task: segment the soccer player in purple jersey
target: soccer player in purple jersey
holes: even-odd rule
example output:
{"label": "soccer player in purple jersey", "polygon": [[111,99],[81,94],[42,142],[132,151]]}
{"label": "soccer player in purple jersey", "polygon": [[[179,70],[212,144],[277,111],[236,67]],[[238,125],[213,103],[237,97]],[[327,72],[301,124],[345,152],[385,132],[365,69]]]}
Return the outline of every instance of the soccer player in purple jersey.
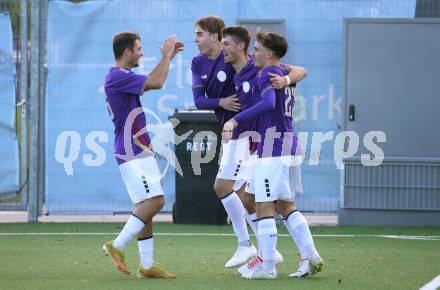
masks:
{"label": "soccer player in purple jersey", "polygon": [[275,279],[277,275],[275,263],[277,236],[277,230],[274,218],[276,201],[278,210],[285,219],[292,237],[297,245],[303,258],[299,270],[288,276],[301,277],[321,271],[323,262],[316,249],[307,222],[304,217],[296,208],[293,200],[294,196],[292,179],[297,141],[293,128],[294,85],[290,85],[283,90],[275,90],[270,82],[271,74],[285,75],[285,71],[281,67],[280,59],[284,56],[288,49],[287,41],[281,36],[275,33],[258,32],[256,36],[255,48],[255,65],[261,69],[257,74],[254,88],[253,97],[259,100],[254,106],[238,114],[224,125],[223,136],[226,142],[231,138],[233,130],[242,123],[258,118],[257,132],[261,138],[257,150],[258,157],[250,183],[254,185],[258,223],[258,237],[263,256],[263,262],[254,267],[251,271],[243,273],[242,278],[253,279]]}
{"label": "soccer player in purple jersey", "polygon": [[[254,90],[256,75],[260,68],[255,66],[255,59],[250,57],[247,52],[250,40],[249,32],[243,27],[239,26],[223,27],[222,34],[222,50],[225,58],[225,62],[232,64],[236,72],[234,79],[238,98],[243,110],[247,109],[259,101],[251,97]],[[275,86],[272,80],[277,79],[277,88],[283,88],[291,83],[294,85],[301,80],[307,75],[307,71],[301,67],[294,67],[292,78],[270,73],[271,77],[272,85]],[[245,207],[248,211],[253,213],[252,216],[253,223],[251,225],[255,232],[258,233],[258,223],[255,211],[254,189],[251,183],[247,182],[245,193]],[[251,120],[251,122],[245,122],[237,126],[234,130],[231,142],[235,139],[248,139],[249,132],[257,129],[256,120]],[[248,263],[239,268],[237,271],[241,275],[252,270],[254,267],[263,262],[261,248],[259,246],[257,257]],[[277,250],[275,253],[275,263],[277,264],[283,261],[281,254]],[[249,175],[252,171],[252,165],[255,159],[255,154],[251,156],[251,161],[249,165]],[[286,73],[288,72],[286,64],[281,64]],[[300,173],[300,167],[296,165],[295,169]],[[301,188],[301,185],[295,183],[296,188]],[[301,182],[296,177],[293,182]],[[285,224],[288,228],[288,224]]]}
{"label": "soccer player in purple jersey", "polygon": [[[235,94],[234,78],[235,70],[231,65],[224,62],[224,57],[221,51],[221,29],[225,27],[225,23],[221,18],[214,16],[207,16],[197,20],[195,26],[195,42],[201,54],[194,57],[191,64],[192,74],[192,84],[194,103],[198,109],[210,109],[215,111],[220,128],[240,110],[241,106]],[[238,184],[234,187],[235,182],[243,173],[238,163],[232,170],[224,169],[222,165],[228,165],[221,161],[220,168],[214,186],[215,192],[220,199],[230,219],[238,241],[238,246],[236,251],[232,258],[226,262],[225,267],[230,268],[244,263],[248,260],[256,255],[257,251],[250,240],[245,218],[246,211],[239,196],[236,192],[244,184]],[[227,150],[223,150],[223,156],[230,155]],[[235,173],[235,178],[232,178]]]}
{"label": "soccer player in purple jersey", "polygon": [[105,89],[107,105],[111,118],[115,126],[115,155],[124,182],[131,200],[135,206],[134,211],[115,240],[108,242],[102,248],[112,259],[117,269],[127,275],[131,274],[125,262],[124,251],[130,241],[137,237],[140,256],[140,264],[137,271],[138,278],[175,278],[176,276],[153,264],[153,249],[152,219],[164,205],[163,191],[160,181],[160,173],[154,157],[148,133],[144,133],[146,126],[146,119],[139,97],[149,90],[162,88],[168,74],[170,62],[178,51],[183,50],[183,43],[178,41],[175,36],[168,36],[160,49],[162,57],[158,65],[147,75],[137,74],[130,69],[139,65],[139,60],[143,55],[139,34],[129,32],[122,32],[113,37],[113,49],[116,62],[105,77]]}
{"label": "soccer player in purple jersey", "polygon": [[[247,51],[250,38],[248,31],[244,27],[237,26],[235,27],[225,27],[222,31],[222,50],[225,58],[225,62],[232,64],[236,71],[235,80],[235,84],[237,92],[237,96],[242,106],[242,110],[246,110],[258,101],[252,97],[252,92],[255,85],[255,78],[259,68],[255,66],[255,59],[249,57]],[[277,79],[277,84],[276,88],[283,88],[291,83],[293,86],[305,77],[308,71],[301,67],[295,67],[295,75],[292,80],[287,76],[279,76],[278,74],[270,73],[272,84],[274,86],[273,78]],[[252,269],[263,262],[261,248],[259,247],[257,257],[253,260],[239,268],[237,272],[242,275],[246,272],[252,271]],[[237,131],[245,136],[250,134],[242,134],[249,130],[256,130],[256,121],[252,119],[252,122],[247,122],[238,125],[233,134],[232,139],[236,138]],[[255,205],[253,186],[248,181],[246,185],[247,201],[248,205],[246,206],[247,210]],[[300,165],[296,165],[294,169],[296,174],[294,180],[296,192],[298,188],[302,188],[300,178]],[[302,262],[297,274],[303,276],[308,272],[306,268],[306,262]],[[259,229],[256,214],[253,215],[254,223],[253,228]],[[275,253],[275,260],[276,264],[280,262],[280,255],[277,250]],[[292,232],[289,224],[283,219],[284,225]],[[302,252],[303,258],[307,259],[306,253]],[[281,64],[285,71],[287,65]]]}
{"label": "soccer player in purple jersey", "polygon": [[[223,20],[215,16],[208,16],[196,20],[195,31],[195,42],[201,54],[193,58],[191,67],[192,71],[192,83],[194,102],[198,109],[211,109],[215,111],[221,129],[225,122],[231,118],[240,110],[242,105],[237,97],[234,83],[235,69],[229,64],[225,63],[225,58],[221,51],[221,29],[225,27]],[[234,255],[224,266],[228,268],[243,264],[258,253],[250,241],[246,221],[254,228],[252,209],[246,210],[243,205],[242,200],[246,205],[246,199],[244,193],[244,187],[248,169],[244,165],[249,157],[248,140],[244,138],[232,142],[224,146],[218,174],[214,186],[215,192],[220,199],[231,221],[238,240],[238,247]],[[242,154],[243,159],[235,159],[234,157]]]}

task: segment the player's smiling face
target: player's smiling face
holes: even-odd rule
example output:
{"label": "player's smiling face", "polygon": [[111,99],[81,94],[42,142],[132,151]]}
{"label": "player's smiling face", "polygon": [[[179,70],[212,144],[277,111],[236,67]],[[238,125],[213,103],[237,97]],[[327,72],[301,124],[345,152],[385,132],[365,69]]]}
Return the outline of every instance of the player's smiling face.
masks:
{"label": "player's smiling face", "polygon": [[256,41],[255,40],[254,49],[255,64],[257,68],[262,68],[264,67],[266,62],[266,58],[268,51],[260,42]]}
{"label": "player's smiling face", "polygon": [[225,63],[228,63],[233,64],[237,61],[240,51],[240,46],[232,36],[227,36],[222,38],[222,51],[224,55],[224,59]]}
{"label": "player's smiling face", "polygon": [[130,67],[138,67],[140,58],[143,56],[143,51],[139,40],[137,39],[135,42],[132,50],[128,50],[128,61],[130,65]]}
{"label": "player's smiling face", "polygon": [[197,25],[195,29],[195,38],[194,40],[201,54],[207,55],[211,50],[213,46],[213,35],[212,35],[207,31],[203,30],[200,26]]}

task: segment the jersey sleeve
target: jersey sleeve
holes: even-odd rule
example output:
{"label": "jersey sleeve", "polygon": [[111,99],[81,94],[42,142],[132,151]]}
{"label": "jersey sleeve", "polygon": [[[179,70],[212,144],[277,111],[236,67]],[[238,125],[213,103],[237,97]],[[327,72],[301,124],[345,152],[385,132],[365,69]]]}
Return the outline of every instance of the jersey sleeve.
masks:
{"label": "jersey sleeve", "polygon": [[286,76],[289,72],[288,68],[289,66],[289,65],[284,63],[280,63],[280,66],[282,70],[286,73]]}
{"label": "jersey sleeve", "polygon": [[201,77],[201,73],[194,58],[191,65],[192,77],[192,89],[194,102],[195,106],[199,109],[207,109],[205,110],[216,109],[219,105],[219,99],[215,98],[211,98],[211,99],[206,97],[206,89],[203,83]]}
{"label": "jersey sleeve", "polygon": [[261,97],[260,101],[250,108],[237,114],[234,118],[238,123],[244,122],[257,117],[261,114],[274,109],[276,104],[276,94],[274,89],[270,81],[270,77],[268,73],[270,71],[263,71],[262,75],[257,81],[257,85],[261,93]]}
{"label": "jersey sleeve", "polygon": [[261,93],[262,99],[266,93],[273,91],[275,95],[275,89],[274,89],[270,80],[270,76],[269,73],[277,74],[280,75],[279,71],[276,70],[271,68],[267,68],[262,71],[262,75],[257,81],[257,85],[259,88]]}

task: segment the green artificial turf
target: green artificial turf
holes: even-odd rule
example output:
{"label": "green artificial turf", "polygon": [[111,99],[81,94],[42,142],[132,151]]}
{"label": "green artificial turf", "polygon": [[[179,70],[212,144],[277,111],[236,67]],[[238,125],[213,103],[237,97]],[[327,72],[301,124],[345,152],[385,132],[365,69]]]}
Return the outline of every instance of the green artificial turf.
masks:
{"label": "green artificial turf", "polygon": [[[287,233],[283,228],[279,229],[278,249],[284,256],[285,262],[277,267],[279,279],[271,281],[251,281],[241,279],[234,269],[224,269],[224,264],[234,253],[236,246],[236,237],[223,235],[203,236],[161,235],[161,233],[187,233],[232,234],[231,226],[156,224],[154,229],[155,233],[155,261],[178,277],[173,280],[139,280],[134,275],[127,277],[116,271],[111,262],[101,251],[102,244],[114,238],[123,225],[112,223],[56,223],[52,224],[0,224],[0,289],[201,289],[413,289],[418,289],[440,274],[440,240],[415,240],[360,236],[364,235],[411,235],[440,236],[440,228],[390,227],[313,227],[311,232],[315,235],[315,244],[325,262],[325,270],[315,276],[301,279],[290,279],[287,275],[297,269],[299,258],[297,251],[291,239],[283,235]],[[139,263],[137,246],[134,240],[125,252],[128,265],[134,273]],[[75,233],[74,235],[32,235],[28,233]],[[319,236],[319,235],[360,235],[355,237],[341,237]],[[27,233],[26,235],[2,235],[2,233]],[[80,233],[98,233],[85,235]]]}

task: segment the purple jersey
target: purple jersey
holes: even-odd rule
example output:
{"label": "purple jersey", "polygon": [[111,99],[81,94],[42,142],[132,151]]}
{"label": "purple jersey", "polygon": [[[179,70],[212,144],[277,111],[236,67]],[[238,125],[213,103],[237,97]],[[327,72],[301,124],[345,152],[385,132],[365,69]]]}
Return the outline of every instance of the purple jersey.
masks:
{"label": "purple jersey", "polygon": [[[105,78],[105,89],[107,105],[110,115],[115,126],[115,140],[114,151],[118,164],[134,159],[135,156],[140,157],[145,157],[153,153],[147,149],[151,147],[151,141],[147,131],[135,138],[134,137],[138,132],[146,127],[146,118],[140,102],[140,95],[143,93],[148,76],[135,73],[128,69],[112,67],[109,71]],[[132,114],[133,118],[128,118],[130,113],[136,109]],[[128,149],[126,153],[125,145]],[[125,129],[126,123],[128,127]]]}
{"label": "purple jersey", "polygon": [[234,81],[235,71],[231,64],[225,64],[222,52],[215,60],[211,60],[207,56],[200,54],[193,58],[191,66],[192,74],[192,87],[195,106],[199,109],[204,109],[215,110],[215,113],[220,126],[223,127],[224,123],[231,119],[236,114],[219,107],[219,99],[222,98],[228,97],[235,94],[235,90]]}
{"label": "purple jersey", "polygon": [[258,145],[257,153],[259,157],[273,157],[287,155],[295,155],[297,139],[294,134],[293,123],[293,111],[295,83],[281,90],[275,90],[272,86],[269,73],[274,73],[283,76],[287,74],[283,68],[278,66],[271,66],[260,70],[257,74],[252,98],[257,102],[253,107],[236,115],[235,119],[239,123],[254,119],[258,116],[258,127],[257,131],[261,137],[261,141]]}
{"label": "purple jersey", "polygon": [[[259,70],[255,65],[255,61],[253,58],[249,58],[249,60],[242,70],[236,74],[234,79],[236,92],[241,106],[241,110],[244,111],[253,106],[255,103],[253,100],[252,93],[257,73]],[[242,132],[251,131],[257,131],[257,123],[255,119],[239,123],[237,127],[233,131],[232,139],[237,139]]]}

